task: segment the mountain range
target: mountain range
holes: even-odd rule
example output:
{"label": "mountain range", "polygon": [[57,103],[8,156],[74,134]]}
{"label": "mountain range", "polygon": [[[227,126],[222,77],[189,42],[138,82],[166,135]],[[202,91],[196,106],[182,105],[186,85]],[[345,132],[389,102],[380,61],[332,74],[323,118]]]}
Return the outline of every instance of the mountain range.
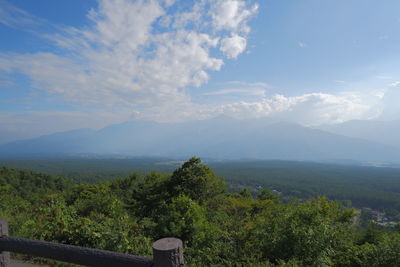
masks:
{"label": "mountain range", "polygon": [[400,149],[400,121],[390,121],[368,120],[351,120],[343,123],[320,126],[319,129],[330,132],[340,135],[357,138],[361,138],[367,140],[384,144],[396,147]]}
{"label": "mountain range", "polygon": [[16,141],[0,145],[0,157],[42,157],[65,156],[92,156],[105,155],[114,157],[121,156],[156,156],[182,158],[193,156],[217,159],[271,159],[325,161],[345,161],[395,163],[400,163],[400,146],[395,146],[400,143],[394,136],[390,141],[379,142],[378,138],[368,140],[362,136],[351,136],[350,124],[339,125],[315,129],[292,123],[272,122],[267,119],[238,120],[228,117],[222,116],[211,119],[180,123],[160,123],[152,121],[134,120],[118,124],[111,125],[99,130],[85,129],[80,129],[43,136],[33,139]]}

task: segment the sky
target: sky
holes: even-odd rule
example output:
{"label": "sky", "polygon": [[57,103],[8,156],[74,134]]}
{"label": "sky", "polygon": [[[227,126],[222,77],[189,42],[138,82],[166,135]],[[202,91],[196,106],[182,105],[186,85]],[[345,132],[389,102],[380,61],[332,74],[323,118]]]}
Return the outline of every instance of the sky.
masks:
{"label": "sky", "polygon": [[229,0],[159,0],[76,0],[62,1],[0,0],[0,143],[80,128],[98,129],[111,124],[137,119],[170,122],[205,119],[223,115],[242,119],[268,117],[277,120],[294,122],[309,126],[339,123],[351,120],[400,120],[400,0],[377,1],[373,0],[265,0],[261,1]]}

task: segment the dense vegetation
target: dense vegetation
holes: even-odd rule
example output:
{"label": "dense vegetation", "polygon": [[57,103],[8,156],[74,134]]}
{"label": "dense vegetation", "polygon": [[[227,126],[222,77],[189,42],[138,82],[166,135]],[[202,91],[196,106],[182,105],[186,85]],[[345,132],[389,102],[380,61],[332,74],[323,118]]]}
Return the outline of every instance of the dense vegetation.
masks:
{"label": "dense vegetation", "polygon": [[[221,162],[207,161],[207,165],[213,169],[217,175],[227,181],[231,191],[239,191],[245,187],[250,188],[254,196],[258,195],[259,187],[278,190],[285,196],[305,199],[322,195],[327,197],[331,200],[336,200],[350,207],[362,208],[367,207],[385,212],[390,218],[396,221],[400,221],[400,168],[384,168],[305,162],[261,160],[241,161],[229,161]],[[80,181],[92,183],[114,179],[116,177],[125,177],[132,173],[148,173],[151,169],[164,173],[170,173],[175,169],[179,167],[182,162],[164,158],[95,159],[60,158],[58,159],[38,159],[0,160],[0,165],[21,169],[30,169],[54,175],[58,175]]]}
{"label": "dense vegetation", "polygon": [[26,169],[33,170],[38,172],[70,178],[76,181],[81,181],[91,183],[96,183],[107,180],[113,179],[116,177],[125,177],[132,173],[147,173],[151,171],[166,172],[171,173],[175,168],[179,167],[182,162],[178,161],[171,161],[170,159],[162,158],[131,158],[127,159],[123,158],[88,158],[66,157],[62,157],[58,158],[46,158],[12,159],[0,159],[0,166],[5,166],[17,169]]}
{"label": "dense vegetation", "polygon": [[133,174],[125,178],[120,178],[95,184],[81,183],[32,172],[0,167],[0,217],[8,219],[13,236],[45,240],[147,256],[151,256],[151,243],[156,239],[167,236],[179,237],[184,241],[187,266],[400,266],[400,233],[396,231],[380,231],[373,224],[361,232],[356,222],[353,209],[344,209],[336,202],[320,197],[302,201],[283,202],[277,194],[263,188],[255,198],[247,188],[238,193],[227,193],[225,182],[217,178],[213,171],[201,163],[199,158],[191,158],[170,175],[155,172],[145,175]]}
{"label": "dense vegetation", "polygon": [[208,165],[220,176],[226,180],[231,184],[241,185],[246,187],[255,188],[259,186],[277,190],[288,196],[302,198],[306,198],[324,195],[330,199],[339,201],[349,206],[353,206],[359,208],[367,207],[382,211],[395,220],[400,220],[400,169],[396,168],[384,168],[361,166],[326,164],[308,162],[264,161],[252,161],[246,162],[235,162],[213,163]]}

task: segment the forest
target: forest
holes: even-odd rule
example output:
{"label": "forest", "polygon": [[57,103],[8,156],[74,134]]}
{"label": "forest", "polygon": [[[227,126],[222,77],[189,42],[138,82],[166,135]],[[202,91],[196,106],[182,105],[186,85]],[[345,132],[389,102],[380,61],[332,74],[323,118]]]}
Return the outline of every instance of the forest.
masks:
{"label": "forest", "polygon": [[[183,240],[187,266],[400,266],[400,230],[397,226],[391,229],[383,229],[372,223],[362,223],[361,216],[354,209],[345,207],[338,202],[322,196],[307,198],[285,198],[264,187],[256,192],[245,187],[235,191],[229,190],[229,184],[217,176],[212,169],[202,163],[199,158],[191,158],[171,172],[132,173],[128,175],[91,183],[27,170],[19,170],[7,167],[0,167],[0,217],[9,221],[11,236],[43,240],[115,251],[151,257],[151,242],[163,237],[174,236]],[[62,263],[49,263],[55,265],[65,265]]]}
{"label": "forest", "polygon": [[[377,167],[300,161],[266,160],[251,160],[217,161],[209,159],[204,159],[205,164],[213,170],[217,176],[226,181],[229,191],[238,192],[244,188],[248,188],[255,198],[259,193],[260,189],[264,188],[281,192],[283,197],[306,199],[311,197],[324,196],[331,200],[335,200],[348,207],[363,208],[371,208],[385,213],[391,220],[400,221],[400,168]],[[40,158],[36,159],[0,159],[0,165],[18,169],[28,169],[48,174],[61,176],[82,182],[95,183],[129,176],[131,173],[144,174],[154,171],[166,174],[171,173],[183,163],[183,159],[159,158],[152,157],[146,158],[93,158],[61,157],[53,159]]]}

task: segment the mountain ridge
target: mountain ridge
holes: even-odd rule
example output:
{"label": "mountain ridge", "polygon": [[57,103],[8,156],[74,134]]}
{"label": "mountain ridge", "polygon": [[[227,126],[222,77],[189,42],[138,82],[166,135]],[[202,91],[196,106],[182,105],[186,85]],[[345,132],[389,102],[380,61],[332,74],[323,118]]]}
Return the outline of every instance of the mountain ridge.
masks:
{"label": "mountain ridge", "polygon": [[348,137],[319,129],[314,129],[293,123],[283,122],[273,122],[261,119],[243,120],[221,117],[211,119],[178,123],[160,123],[152,121],[136,120],[110,125],[99,130],[80,129],[43,136],[33,139],[16,141],[0,145],[0,157],[26,157],[85,154],[99,155],[103,154],[112,155],[184,157],[197,156],[219,159],[236,159],[243,158],[323,161],[328,160],[346,160],[390,162],[400,162],[400,150],[388,145],[352,137]]}

